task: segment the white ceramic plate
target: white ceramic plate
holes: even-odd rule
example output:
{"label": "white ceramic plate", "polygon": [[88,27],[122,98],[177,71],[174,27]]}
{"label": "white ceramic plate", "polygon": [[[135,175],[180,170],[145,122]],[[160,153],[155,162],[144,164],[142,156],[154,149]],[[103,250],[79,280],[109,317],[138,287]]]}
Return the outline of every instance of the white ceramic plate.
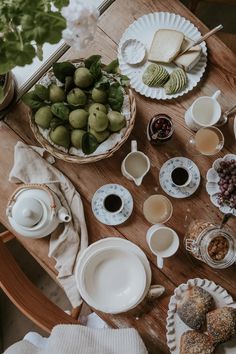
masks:
{"label": "white ceramic plate", "polygon": [[98,310],[108,313],[118,313],[126,311],[140,301],[146,288],[146,273],[141,260],[135,253],[123,247],[116,247],[106,247],[95,252],[90,255],[85,262],[81,270],[81,275],[79,278],[79,283],[81,294],[87,303]]}
{"label": "white ceramic plate", "polygon": [[[106,247],[123,247],[133,253],[137,255],[141,261],[144,267],[146,274],[146,288],[144,292],[142,297],[139,302],[143,301],[147,294],[149,290],[151,283],[151,279],[152,275],[150,265],[148,260],[144,252],[138,246],[131,242],[127,240],[117,237],[107,237],[96,242],[92,244],[86,249],[82,253],[77,264],[75,272],[75,277],[78,288],[80,292],[80,284],[79,279],[81,276],[81,271],[87,259],[92,254],[98,250],[100,250]],[[134,307],[137,305],[135,303]]]}
{"label": "white ceramic plate", "polygon": [[207,180],[206,187],[207,193],[209,194],[211,202],[217,207],[219,208],[221,212],[225,214],[230,213],[231,213],[236,216],[236,208],[233,208],[233,209],[226,205],[219,205],[217,196],[220,191],[220,189],[218,183],[220,179],[219,174],[218,176],[217,170],[220,166],[220,162],[223,161],[236,160],[236,155],[232,154],[228,154],[221,158],[215,160],[213,164],[211,169],[209,169],[206,176]]}
{"label": "white ceramic plate", "polygon": [[[181,31],[186,36],[193,40],[196,40],[200,38],[201,34],[197,28],[188,20],[183,17],[173,13],[163,12],[158,12],[145,15],[139,18],[130,25],[123,34],[120,41],[118,49],[118,56],[121,73],[127,75],[130,79],[131,85],[136,91],[145,96],[155,99],[170,99],[179,97],[193,89],[199,82],[205,70],[207,62],[207,50],[206,43],[204,42],[200,44],[202,49],[202,55],[199,61],[190,72],[187,73],[188,79],[188,85],[181,91],[172,95],[166,95],[164,88],[153,88],[146,85],[142,82],[142,74],[150,62],[141,63],[141,65],[134,66],[128,64],[122,54],[121,48],[126,40],[131,39],[137,39],[145,45],[147,51],[149,50],[151,45],[154,34],[158,29],[171,29]],[[169,65],[164,65],[169,72],[176,68],[176,64],[167,64]]]}
{"label": "white ceramic plate", "polygon": [[[163,190],[170,196],[174,198],[185,198],[190,196],[196,191],[199,186],[200,182],[200,178],[201,178],[199,170],[196,164],[191,160],[187,158],[183,157],[176,157],[168,160],[163,164],[160,170],[159,178],[160,184]],[[185,187],[178,187],[171,182],[171,172],[178,167],[184,167],[189,170],[192,175],[192,179],[189,185]]]}
{"label": "white ceramic plate", "polygon": [[[128,190],[122,186],[118,184],[106,184],[101,187],[97,190],[93,196],[92,201],[92,210],[95,217],[102,223],[108,225],[118,225],[123,223],[129,218],[132,213],[133,209],[133,200],[132,196]],[[104,207],[104,200],[108,195],[113,193],[119,195],[122,200],[124,204],[123,209],[119,213],[115,214],[106,211]]]}
{"label": "white ceramic plate", "polygon": [[[217,307],[221,307],[228,306],[236,308],[236,304],[232,298],[225,289],[211,281],[204,279],[194,278],[196,279],[190,279],[186,284],[182,284],[174,290],[174,294],[171,298],[169,304],[167,320],[167,343],[171,353],[174,354],[180,354],[180,339],[182,334],[186,331],[190,329],[187,325],[185,325],[176,312],[177,301],[186,290],[190,287],[194,285],[201,287],[209,292],[212,296],[214,300]],[[236,354],[236,338],[228,342],[220,345],[214,354]]]}

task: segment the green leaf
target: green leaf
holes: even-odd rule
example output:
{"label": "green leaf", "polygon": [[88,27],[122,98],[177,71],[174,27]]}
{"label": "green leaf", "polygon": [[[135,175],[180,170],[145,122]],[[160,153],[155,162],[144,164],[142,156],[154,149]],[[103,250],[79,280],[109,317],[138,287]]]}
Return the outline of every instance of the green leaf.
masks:
{"label": "green leaf", "polygon": [[114,110],[120,112],[123,105],[124,97],[121,87],[119,84],[115,84],[110,87],[110,88],[108,96],[108,101],[113,111]]}
{"label": "green leaf", "polygon": [[95,87],[96,88],[98,89],[105,90],[109,89],[110,85],[109,79],[104,75],[100,78],[100,80],[96,82]]}
{"label": "green leaf", "polygon": [[62,7],[67,6],[68,6],[69,2],[69,0],[54,0],[52,1],[54,5],[54,6],[60,10]]}
{"label": "green leaf", "polygon": [[90,69],[91,65],[98,62],[102,63],[101,62],[101,55],[93,55],[88,58],[84,60],[85,67],[89,69]]}
{"label": "green leaf", "polygon": [[48,100],[49,98],[49,89],[46,87],[42,85],[38,84],[36,84],[35,87],[34,91],[37,96],[42,100]]}
{"label": "green leaf", "polygon": [[45,103],[38,97],[34,91],[31,91],[27,93],[22,97],[22,101],[34,111],[38,110],[41,107],[45,105]]}
{"label": "green leaf", "polygon": [[130,84],[130,78],[129,80],[128,76],[124,75],[120,75],[120,84],[123,86],[129,86]]}
{"label": "green leaf", "polygon": [[109,64],[103,68],[103,70],[109,73],[115,74],[117,73],[119,68],[119,64],[118,59],[113,60],[110,64]]}
{"label": "green leaf", "polygon": [[58,102],[59,103],[54,103],[51,107],[51,111],[53,114],[54,115],[64,121],[68,121],[69,117],[70,110],[69,109],[64,103]]}
{"label": "green leaf", "polygon": [[94,152],[97,148],[99,144],[96,139],[93,135],[87,132],[83,135],[82,142],[82,151],[87,155],[88,155]]}
{"label": "green leaf", "polygon": [[58,80],[62,82],[63,83],[65,83],[65,80],[67,76],[73,76],[74,73],[76,69],[74,65],[71,63],[67,61],[68,62],[64,62],[54,63],[53,66],[53,70],[54,74]]}
{"label": "green leaf", "polygon": [[99,60],[98,62],[95,62],[91,65],[89,70],[93,77],[95,81],[98,81],[102,76],[101,64]]}
{"label": "green leaf", "polygon": [[72,76],[66,76],[65,79],[65,93],[68,93],[75,85],[74,86],[74,81]]}
{"label": "green leaf", "polygon": [[37,44],[36,51],[37,56],[40,61],[44,60],[43,59],[43,52],[42,45]]}

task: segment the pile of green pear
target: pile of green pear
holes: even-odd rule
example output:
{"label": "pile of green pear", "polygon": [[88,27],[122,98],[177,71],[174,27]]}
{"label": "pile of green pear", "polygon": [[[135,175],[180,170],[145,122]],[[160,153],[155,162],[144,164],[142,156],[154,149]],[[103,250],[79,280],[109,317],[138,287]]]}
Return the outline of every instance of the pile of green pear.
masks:
{"label": "pile of green pear", "polygon": [[[126,119],[118,110],[114,110],[113,107],[118,107],[114,95],[117,91],[117,84],[112,87],[104,75],[99,77],[94,76],[94,68],[91,70],[84,66],[76,68],[75,66],[71,67],[67,63],[64,67],[60,66],[63,70],[57,73],[64,85],[53,83],[48,87],[41,85],[36,85],[34,91],[28,93],[28,95],[25,99],[25,103],[29,105],[34,112],[34,119],[36,124],[43,129],[49,129],[49,137],[52,142],[67,149],[74,147],[78,149],[82,149],[85,154],[89,154],[96,150],[99,144],[105,141],[112,134],[119,131],[126,126]],[[64,71],[64,77],[59,75]]]}

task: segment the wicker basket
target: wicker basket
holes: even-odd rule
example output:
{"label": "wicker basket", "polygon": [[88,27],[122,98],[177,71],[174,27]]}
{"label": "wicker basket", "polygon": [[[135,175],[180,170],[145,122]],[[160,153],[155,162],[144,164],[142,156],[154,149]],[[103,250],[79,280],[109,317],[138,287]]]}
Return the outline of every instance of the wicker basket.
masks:
{"label": "wicker basket", "polygon": [[[52,155],[57,158],[63,160],[67,162],[82,164],[95,162],[103,159],[111,157],[125,142],[128,138],[134,126],[136,113],[136,104],[135,99],[131,90],[127,87],[126,92],[129,96],[130,104],[130,118],[127,122],[127,128],[124,135],[120,141],[111,149],[101,154],[92,156],[87,155],[83,157],[66,153],[54,146],[42,135],[37,125],[34,121],[32,113],[29,115],[29,119],[31,128],[37,140],[43,147],[46,150]],[[75,61],[70,61],[73,63],[80,62],[77,60],[73,60]]]}

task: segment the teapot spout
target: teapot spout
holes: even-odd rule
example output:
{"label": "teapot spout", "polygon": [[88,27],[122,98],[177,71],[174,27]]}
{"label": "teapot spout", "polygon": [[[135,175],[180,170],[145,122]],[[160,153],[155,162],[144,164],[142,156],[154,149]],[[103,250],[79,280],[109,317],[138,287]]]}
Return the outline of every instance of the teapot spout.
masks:
{"label": "teapot spout", "polygon": [[67,208],[61,207],[58,212],[58,218],[60,221],[61,222],[69,222],[71,221],[71,217],[66,209]]}

